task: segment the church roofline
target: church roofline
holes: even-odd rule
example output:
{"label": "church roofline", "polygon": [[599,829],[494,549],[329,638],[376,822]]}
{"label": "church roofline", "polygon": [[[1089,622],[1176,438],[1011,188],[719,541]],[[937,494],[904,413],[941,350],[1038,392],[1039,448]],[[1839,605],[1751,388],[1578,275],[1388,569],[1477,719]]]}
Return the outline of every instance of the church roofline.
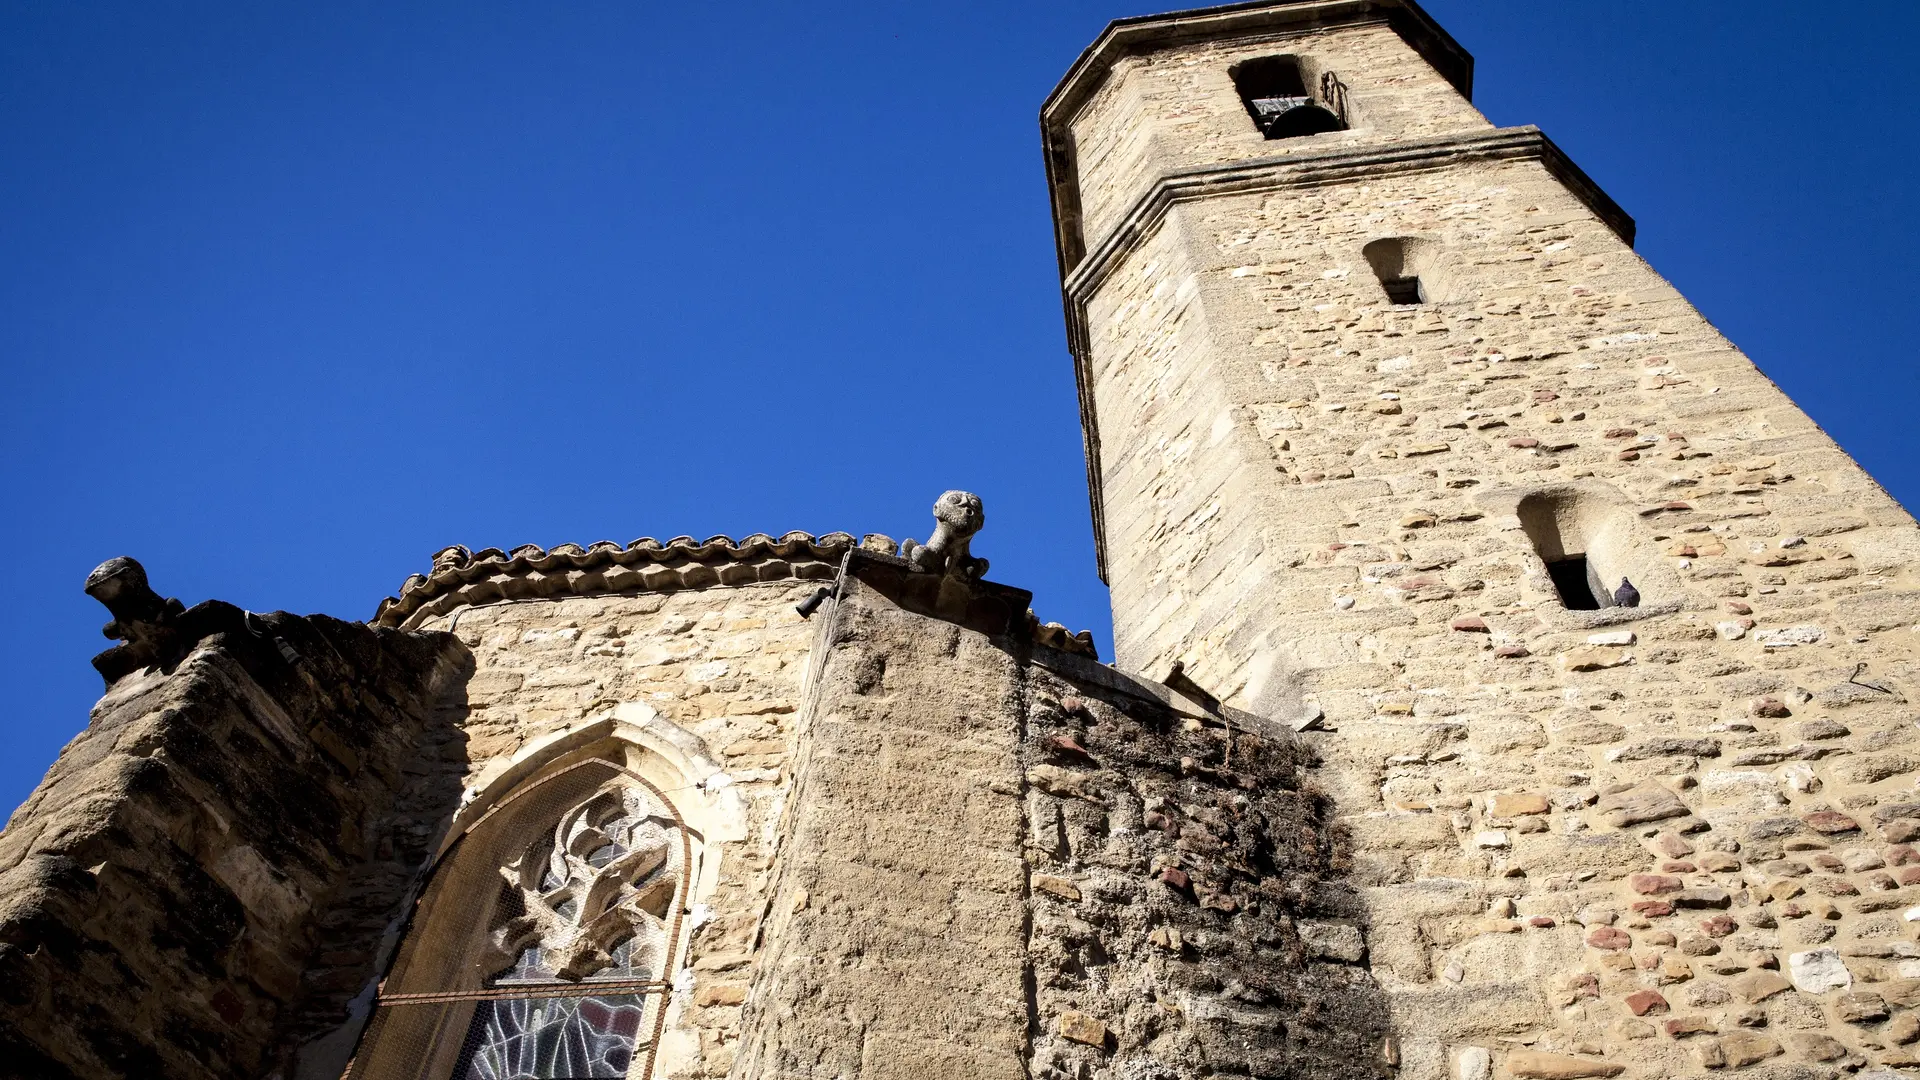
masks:
{"label": "church roofline", "polygon": [[859,540],[844,531],[815,536],[799,530],[776,537],[757,533],[738,540],[720,534],[699,542],[687,535],[663,542],[646,536],[625,545],[603,540],[590,545],[562,544],[546,550],[530,543],[507,551],[492,547],[476,553],[455,545],[435,553],[433,573],[408,577],[397,596],[382,599],[370,625],[414,630],[427,621],[463,608],[519,601],[663,592],[797,580],[835,581],[843,570],[905,604],[986,632],[1025,635],[1037,646],[1098,659],[1090,633],[1039,620],[1031,611],[1032,592],[988,581],[964,582],[956,593],[952,575],[915,571],[891,538],[872,533]]}
{"label": "church roofline", "polygon": [[435,553],[433,573],[408,577],[397,596],[382,600],[371,623],[391,627],[411,626],[459,608],[506,601],[629,592],[648,592],[793,579],[833,579],[842,556],[857,545],[854,536],[843,532],[815,535],[796,531],[777,537],[756,533],[737,541],[721,534],[699,542],[689,535],[661,541],[645,536],[624,546],[607,540],[588,545],[562,544],[546,550],[530,543],[505,552],[495,547],[471,554],[461,546]]}

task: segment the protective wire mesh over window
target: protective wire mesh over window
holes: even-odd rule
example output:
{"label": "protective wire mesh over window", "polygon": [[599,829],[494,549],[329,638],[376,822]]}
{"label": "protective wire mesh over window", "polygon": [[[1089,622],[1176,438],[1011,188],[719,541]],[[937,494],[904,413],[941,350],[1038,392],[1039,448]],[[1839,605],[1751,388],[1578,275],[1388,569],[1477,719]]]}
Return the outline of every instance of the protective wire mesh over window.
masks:
{"label": "protective wire mesh over window", "polygon": [[[666,990],[690,845],[664,798],[620,777],[582,792],[579,776],[571,782],[537,786],[461,843],[452,872],[436,877],[399,963],[385,985],[353,1076],[407,1077],[411,1080],[616,1080],[644,1076]],[[473,864],[482,857],[491,863],[491,875]]]}

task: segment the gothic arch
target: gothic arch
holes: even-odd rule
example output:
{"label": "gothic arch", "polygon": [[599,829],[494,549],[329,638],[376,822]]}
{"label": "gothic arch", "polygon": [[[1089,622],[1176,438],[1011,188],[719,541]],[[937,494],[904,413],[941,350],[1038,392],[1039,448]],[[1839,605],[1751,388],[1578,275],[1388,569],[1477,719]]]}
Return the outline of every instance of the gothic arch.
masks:
{"label": "gothic arch", "polygon": [[667,1021],[673,976],[684,965],[689,912],[717,880],[720,841],[738,838],[744,816],[737,796],[698,740],[639,705],[628,705],[538,741],[482,771],[442,844],[348,1074],[355,1080],[509,1080],[543,1076],[650,1078]]}

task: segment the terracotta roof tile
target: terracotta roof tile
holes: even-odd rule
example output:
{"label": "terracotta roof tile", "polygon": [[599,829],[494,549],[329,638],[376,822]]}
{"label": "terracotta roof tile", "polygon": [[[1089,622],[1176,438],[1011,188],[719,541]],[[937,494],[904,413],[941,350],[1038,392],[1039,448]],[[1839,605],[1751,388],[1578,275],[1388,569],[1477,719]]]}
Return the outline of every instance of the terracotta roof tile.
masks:
{"label": "terracotta roof tile", "polygon": [[435,553],[431,574],[409,576],[397,596],[382,599],[371,622],[384,626],[412,625],[462,607],[511,600],[633,592],[653,592],[788,579],[832,579],[842,555],[857,543],[852,535],[840,531],[817,536],[796,530],[776,538],[761,532],[736,540],[720,534],[701,541],[682,535],[663,542],[646,536],[624,545],[602,540],[584,547],[568,543],[545,549],[529,544],[505,551],[493,547],[475,553],[457,545]]}

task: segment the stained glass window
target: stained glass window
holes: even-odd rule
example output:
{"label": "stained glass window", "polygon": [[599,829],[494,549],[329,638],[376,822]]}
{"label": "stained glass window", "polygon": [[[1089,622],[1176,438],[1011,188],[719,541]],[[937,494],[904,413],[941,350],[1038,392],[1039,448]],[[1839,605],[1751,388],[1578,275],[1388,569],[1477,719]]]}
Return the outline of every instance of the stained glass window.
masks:
{"label": "stained glass window", "polygon": [[[489,989],[527,991],[478,1002],[453,1077],[458,1080],[614,1080],[625,1077],[645,1034],[648,999],[629,984],[664,978],[667,909],[673,898],[678,858],[671,818],[653,808],[643,794],[628,788],[606,789],[562,815],[553,832],[530,846],[518,861],[501,872],[520,899],[519,912],[494,932],[495,942],[515,960],[486,981]],[[595,982],[613,983],[603,995],[586,992]]]}
{"label": "stained glass window", "polygon": [[475,1012],[465,1059],[454,1075],[461,1080],[616,1080],[625,1077],[633,1057],[643,1015],[642,1000],[638,995],[612,995],[593,997],[541,998],[511,998],[482,1002]]}

